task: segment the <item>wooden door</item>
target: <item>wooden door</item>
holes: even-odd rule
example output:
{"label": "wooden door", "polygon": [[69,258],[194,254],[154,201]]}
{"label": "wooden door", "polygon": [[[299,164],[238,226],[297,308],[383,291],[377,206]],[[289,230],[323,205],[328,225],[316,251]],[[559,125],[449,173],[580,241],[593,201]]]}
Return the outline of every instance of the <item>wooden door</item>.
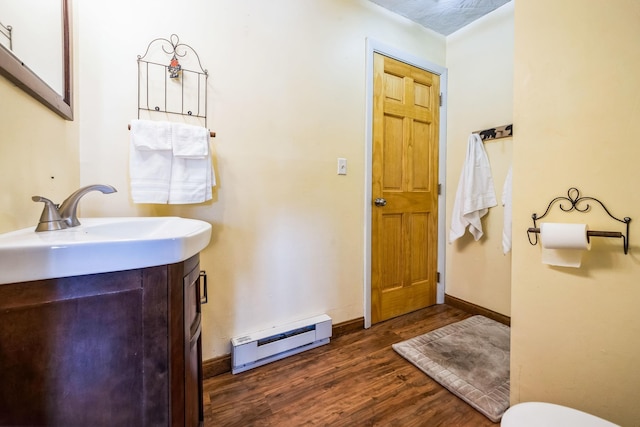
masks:
{"label": "wooden door", "polygon": [[437,264],[439,100],[439,76],[379,54],[374,54],[374,75],[372,177],[372,232],[371,317],[374,324],[436,303],[437,281]]}

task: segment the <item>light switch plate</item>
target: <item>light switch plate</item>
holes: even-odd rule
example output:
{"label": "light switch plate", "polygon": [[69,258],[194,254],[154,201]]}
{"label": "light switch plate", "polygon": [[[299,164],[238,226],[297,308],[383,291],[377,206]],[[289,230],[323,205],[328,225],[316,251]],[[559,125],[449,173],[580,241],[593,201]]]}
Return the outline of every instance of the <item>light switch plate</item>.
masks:
{"label": "light switch plate", "polygon": [[338,164],[337,169],[337,174],[340,175],[346,175],[347,173],[347,159],[345,158],[338,158],[337,161]]}

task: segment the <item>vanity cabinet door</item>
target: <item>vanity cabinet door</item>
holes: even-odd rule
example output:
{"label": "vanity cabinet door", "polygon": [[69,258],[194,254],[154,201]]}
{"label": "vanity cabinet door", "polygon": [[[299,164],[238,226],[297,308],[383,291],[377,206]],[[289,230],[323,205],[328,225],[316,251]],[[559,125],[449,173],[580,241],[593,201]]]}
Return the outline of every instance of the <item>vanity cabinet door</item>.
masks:
{"label": "vanity cabinet door", "polygon": [[184,306],[184,356],[185,416],[184,425],[188,427],[196,427],[201,426],[204,420],[203,405],[202,374],[201,316],[200,289],[200,276],[199,265],[197,265],[183,278]]}
{"label": "vanity cabinet door", "polygon": [[148,359],[156,359],[155,354],[149,355],[144,348],[147,321],[140,308],[142,305],[163,306],[145,294],[140,270],[0,285],[0,426],[58,426],[73,427],[144,426],[144,409],[141,405],[147,386],[142,367]]}

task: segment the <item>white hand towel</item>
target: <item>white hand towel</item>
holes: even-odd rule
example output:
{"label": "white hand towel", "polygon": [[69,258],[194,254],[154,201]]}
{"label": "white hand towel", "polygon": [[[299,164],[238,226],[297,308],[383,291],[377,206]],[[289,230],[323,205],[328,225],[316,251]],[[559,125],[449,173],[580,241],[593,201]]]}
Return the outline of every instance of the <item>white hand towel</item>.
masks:
{"label": "white hand towel", "polygon": [[208,156],[203,159],[197,159],[174,157],[173,161],[171,181],[170,186],[168,204],[174,204],[202,203],[212,198],[212,187],[215,186],[215,179],[211,162],[211,158]]}
{"label": "white hand towel", "polygon": [[502,203],[504,207],[504,220],[502,241],[503,249],[503,253],[506,254],[511,251],[512,245],[512,167],[510,167],[503,187],[502,199]]}
{"label": "white hand towel", "polygon": [[210,132],[204,127],[190,125],[179,123],[172,123],[172,144],[174,157],[179,157],[197,159],[202,159],[209,155],[209,140]]}
{"label": "white hand towel", "polygon": [[133,120],[131,125],[130,142],[130,176],[131,192],[134,203],[167,203],[169,196],[169,190],[171,178],[172,160],[170,123],[166,122],[153,121]]}
{"label": "white hand towel", "polygon": [[467,226],[477,242],[483,234],[481,219],[487,212],[489,208],[497,205],[494,187],[489,162],[481,139],[478,134],[471,134],[468,139],[468,144],[465,162],[461,173],[454,203],[450,232],[450,243],[464,235]]}
{"label": "white hand towel", "polygon": [[174,122],[172,131],[173,145],[173,159],[168,204],[202,203],[212,198],[212,188],[215,184],[215,176],[213,170],[209,146],[209,132],[206,128],[182,124]]}

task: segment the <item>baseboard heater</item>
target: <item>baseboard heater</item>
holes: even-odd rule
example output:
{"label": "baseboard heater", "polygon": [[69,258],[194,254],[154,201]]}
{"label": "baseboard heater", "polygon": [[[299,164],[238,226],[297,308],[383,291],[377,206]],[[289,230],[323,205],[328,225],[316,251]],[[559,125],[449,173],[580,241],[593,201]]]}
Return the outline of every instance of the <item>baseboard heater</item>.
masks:
{"label": "baseboard heater", "polygon": [[232,373],[236,374],[319,346],[329,343],[332,332],[332,320],[328,315],[321,315],[266,330],[234,338],[231,339],[232,349]]}

